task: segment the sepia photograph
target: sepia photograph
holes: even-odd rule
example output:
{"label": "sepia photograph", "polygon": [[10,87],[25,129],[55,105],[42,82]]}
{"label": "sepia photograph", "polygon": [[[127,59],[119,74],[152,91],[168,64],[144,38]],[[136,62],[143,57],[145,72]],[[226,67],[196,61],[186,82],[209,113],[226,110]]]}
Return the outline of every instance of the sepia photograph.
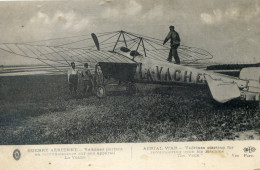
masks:
{"label": "sepia photograph", "polygon": [[260,106],[259,102],[260,92],[260,41],[259,37],[260,17],[260,5],[258,0],[247,1],[241,0],[220,1],[214,0],[159,0],[87,0],[85,1],[0,1],[0,8],[0,107],[0,145],[90,144],[168,142],[229,141],[251,141],[260,139]]}

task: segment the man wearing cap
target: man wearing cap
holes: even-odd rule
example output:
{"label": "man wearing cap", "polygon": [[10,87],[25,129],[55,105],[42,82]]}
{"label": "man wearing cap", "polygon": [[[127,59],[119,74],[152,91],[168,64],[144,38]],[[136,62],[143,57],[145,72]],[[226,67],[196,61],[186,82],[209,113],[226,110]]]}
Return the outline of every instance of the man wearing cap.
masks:
{"label": "man wearing cap", "polygon": [[89,92],[92,87],[92,76],[91,72],[88,67],[88,63],[85,63],[84,66],[82,73],[83,81],[84,88],[83,91],[83,95],[87,94],[85,93],[88,92]]}
{"label": "man wearing cap", "polygon": [[174,30],[174,26],[171,26],[169,27],[170,31],[165,39],[163,43],[163,46],[170,38],[171,47],[167,61],[171,62],[172,60],[172,56],[174,56],[175,62],[176,64],[180,64],[180,60],[178,55],[177,48],[179,47],[180,43],[180,38],[178,33]]}
{"label": "man wearing cap", "polygon": [[76,94],[78,87],[79,78],[78,77],[78,71],[75,67],[75,63],[73,62],[71,62],[71,67],[68,71],[68,80],[70,93],[72,94],[74,90],[75,95]]}

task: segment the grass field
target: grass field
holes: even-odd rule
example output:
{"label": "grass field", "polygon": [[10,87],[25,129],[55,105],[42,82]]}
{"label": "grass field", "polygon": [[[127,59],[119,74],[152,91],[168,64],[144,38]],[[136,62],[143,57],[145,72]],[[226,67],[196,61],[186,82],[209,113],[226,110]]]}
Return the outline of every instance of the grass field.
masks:
{"label": "grass field", "polygon": [[218,104],[212,100],[209,92],[206,86],[198,88],[185,87],[187,88],[155,85],[144,85],[138,84],[139,92],[134,95],[127,95],[126,92],[112,92],[105,98],[101,99],[91,96],[87,98],[73,97],[68,94],[67,79],[66,75],[55,75],[51,76],[43,75],[31,76],[0,77],[0,144],[56,144],[79,143],[106,143],[129,142],[153,142],[176,141],[195,141],[216,140],[259,139],[260,125],[260,114],[257,104],[248,104],[238,101],[233,101],[224,105]]}

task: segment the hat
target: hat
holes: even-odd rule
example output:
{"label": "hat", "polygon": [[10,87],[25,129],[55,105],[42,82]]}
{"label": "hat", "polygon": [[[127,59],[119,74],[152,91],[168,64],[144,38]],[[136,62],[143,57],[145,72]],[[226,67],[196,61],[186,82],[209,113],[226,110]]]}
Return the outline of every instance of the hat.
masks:
{"label": "hat", "polygon": [[71,61],[71,65],[76,63],[72,62]]}
{"label": "hat", "polygon": [[173,27],[172,25],[168,28],[173,29],[174,29],[174,25]]}

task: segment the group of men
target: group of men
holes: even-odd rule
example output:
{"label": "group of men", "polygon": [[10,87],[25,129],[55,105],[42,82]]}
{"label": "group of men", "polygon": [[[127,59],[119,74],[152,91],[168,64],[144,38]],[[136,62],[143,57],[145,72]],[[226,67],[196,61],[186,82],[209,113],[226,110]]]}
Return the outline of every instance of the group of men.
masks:
{"label": "group of men", "polygon": [[79,71],[76,67],[74,62],[71,62],[71,67],[68,71],[68,81],[70,93],[75,95],[76,93],[77,95],[77,91],[80,79],[83,80],[83,95],[87,95],[86,94],[88,91],[89,93],[93,86],[93,76],[89,68],[88,67],[88,63],[85,63],[82,71]]}
{"label": "group of men", "polygon": [[[88,67],[88,63],[86,63],[84,64],[84,68],[82,72],[79,72],[75,67],[75,63],[73,62],[71,62],[71,67],[68,71],[68,79],[69,87],[71,94],[76,94],[77,91],[80,78],[81,77],[83,81],[84,88],[83,89],[83,95],[86,95],[86,92],[89,92],[93,87],[93,77]],[[174,26],[171,26],[169,27],[170,31],[166,37],[163,43],[163,46],[169,39],[170,41],[171,47],[167,61],[171,62],[172,60],[172,56],[173,56],[175,60],[175,64],[180,64],[180,61],[177,50],[180,45],[180,39],[179,34],[175,31]]]}

